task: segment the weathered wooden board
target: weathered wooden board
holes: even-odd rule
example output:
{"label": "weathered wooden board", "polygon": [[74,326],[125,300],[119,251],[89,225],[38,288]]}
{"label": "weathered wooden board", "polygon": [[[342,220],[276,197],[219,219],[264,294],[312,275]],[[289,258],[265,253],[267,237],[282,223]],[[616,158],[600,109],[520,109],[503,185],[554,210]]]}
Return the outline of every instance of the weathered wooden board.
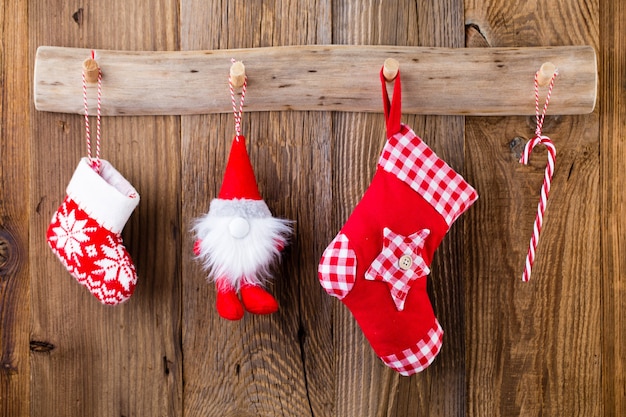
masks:
{"label": "weathered wooden board", "polygon": [[[467,0],[416,2],[268,0],[85,2],[16,0],[0,8],[0,416],[410,416],[626,416],[626,339],[624,279],[625,208],[623,195],[626,98],[623,86],[625,4],[609,0],[526,2]],[[455,224],[437,252],[429,283],[434,309],[445,330],[444,349],[429,369],[411,378],[400,377],[378,361],[348,309],[320,288],[315,270],[322,251],[343,224],[369,184],[384,140],[383,115],[362,112],[292,111],[244,113],[243,129],[262,193],[275,215],[295,219],[296,232],[270,289],[282,306],[277,314],[230,323],[216,317],[214,291],[193,259],[190,226],[218,192],[233,131],[232,114],[103,118],[103,154],[137,187],[143,200],[122,234],[139,271],[138,289],[127,305],[105,308],[70,277],[45,244],[45,230],[78,161],[85,152],[83,119],[77,115],[35,111],[33,104],[35,50],[42,45],[104,50],[172,52],[324,44],[463,48],[463,24],[468,47],[521,47],[589,45],[599,52],[599,104],[590,116],[548,116],[545,131],[557,144],[557,165],[532,281],[524,285],[520,279],[542,181],[546,152],[536,148],[529,167],[517,163],[521,140],[534,134],[531,117],[437,117],[406,114],[402,119],[479,190],[480,200]],[[372,109],[381,114],[377,73],[372,77]],[[249,101],[258,92],[252,71]],[[556,81],[555,100],[560,96],[564,78]]]}
{"label": "weathered wooden board", "polygon": [[[393,57],[399,61],[403,75],[404,109],[406,113],[431,114],[511,115],[533,114],[533,92],[526,87],[532,85],[534,73],[546,62],[552,62],[559,68],[559,93],[551,103],[556,114],[575,114],[592,112],[596,102],[597,72],[595,51],[590,47],[486,48],[452,48],[346,45],[300,45],[283,47],[172,52],[119,51],[96,50],[106,89],[102,102],[104,115],[165,115],[222,113],[231,111],[227,78],[232,58],[246,62],[250,91],[247,101],[247,111],[288,110],[306,110],[366,112],[378,112],[380,107],[377,95],[377,75],[386,58]],[[83,60],[90,55],[90,50],[42,46],[38,49],[35,66],[34,101],[38,110],[72,113],[84,113],[81,78]]]}
{"label": "weathered wooden board", "polygon": [[28,47],[27,5],[23,2],[6,2],[0,9],[0,79],[0,175],[0,416],[26,416],[30,410],[30,395],[31,391],[29,337],[30,320],[29,301],[29,211],[31,207],[29,196],[30,176],[30,156],[29,152],[30,140],[29,126],[31,110],[28,88],[30,77]]}
{"label": "weathered wooden board", "polygon": [[[478,189],[481,198],[466,219],[469,251],[466,282],[468,414],[474,416],[602,415],[600,281],[599,151],[598,112],[587,116],[565,117],[548,116],[543,132],[554,140],[557,150],[556,167],[533,274],[530,283],[522,283],[521,277],[546,164],[546,150],[541,148],[534,150],[529,167],[518,163],[523,140],[533,135],[533,118],[468,118],[466,125],[466,165],[469,179]],[[470,39],[489,46],[529,46],[539,44],[598,44],[597,21],[587,17],[597,15],[598,1],[523,3],[498,1],[466,0],[465,18],[475,32]]]}
{"label": "weathered wooden board", "polygon": [[[274,112],[244,113],[242,127],[261,193],[274,215],[294,220],[295,232],[269,290],[278,300],[281,309],[271,316],[246,315],[242,321],[233,323],[220,318],[215,310],[215,287],[207,282],[206,275],[192,258],[193,237],[189,234],[183,246],[184,305],[183,350],[185,361],[185,415],[224,416],[334,416],[336,388],[333,362],[333,326],[329,299],[317,281],[317,263],[323,247],[330,240],[331,198],[332,191],[330,159],[333,143],[330,114],[325,112]],[[330,2],[297,0],[253,3],[243,1],[215,3],[212,8],[204,8],[205,1],[187,0],[181,2],[181,49],[186,50],[331,43]],[[182,230],[187,233],[194,219],[207,212],[211,199],[216,197],[222,182],[225,164],[234,132],[233,115],[182,116]],[[259,97],[259,83],[253,81],[254,67],[248,60],[250,80],[245,103]],[[228,89],[223,88],[214,99],[230,101]],[[220,83],[227,85],[229,60],[226,60]],[[291,14],[291,19],[280,19]],[[195,30],[201,26],[208,30]]]}
{"label": "weathered wooden board", "polygon": [[601,0],[599,21],[603,23],[600,35],[600,79],[603,95],[600,103],[600,199],[600,229],[601,237],[600,282],[596,281],[596,285],[601,285],[602,293],[601,313],[602,317],[602,387],[604,416],[626,415],[626,234],[626,204],[623,184],[626,182],[626,165],[623,158],[626,153],[624,139],[626,135],[626,89],[624,85],[624,75],[626,71],[626,8],[624,2],[616,2],[609,0]]}
{"label": "weathered wooden board", "polygon": [[[113,308],[102,305],[71,277],[46,245],[45,232],[53,213],[65,197],[65,188],[81,156],[86,155],[83,119],[67,114],[33,112],[31,123],[31,211],[30,219],[31,313],[30,338],[49,348],[31,353],[31,415],[36,416],[172,416],[181,415],[183,402],[181,334],[180,227],[180,123],[176,117],[108,118],[102,121],[102,156],[113,164],[135,187],[141,195],[141,202],[123,232],[124,242],[135,263],[139,278],[135,293],[126,304]],[[47,2],[29,1],[30,56],[42,44],[119,49],[149,49],[172,50],[178,47],[178,2],[168,0],[127,2],[123,0],[82,3],[52,0]]]}
{"label": "weathered wooden board", "polygon": [[[410,415],[459,416],[465,413],[464,330],[462,311],[462,263],[463,255],[462,236],[463,224],[459,221],[437,251],[429,277],[430,297],[436,314],[444,329],[444,346],[439,356],[429,368],[414,377],[404,378],[383,365],[374,353],[347,308],[336,300],[334,330],[339,365],[335,369],[340,394],[348,391],[349,395],[337,395],[337,416],[406,416]],[[426,2],[397,2],[391,3],[351,1],[335,7],[333,26],[335,43],[374,44],[391,44],[428,47],[463,47],[462,1],[448,0],[433,5]],[[347,219],[367,188],[376,169],[376,164],[385,139],[385,124],[382,115],[355,113],[336,113],[333,117],[333,129],[336,139],[333,155],[333,205],[335,234]],[[410,125],[438,154],[459,171],[463,172],[463,116],[424,116],[405,115],[402,120]],[[407,100],[403,74],[403,109]],[[382,109],[382,96],[376,92],[377,105]],[[392,31],[382,30],[392,27]]]}

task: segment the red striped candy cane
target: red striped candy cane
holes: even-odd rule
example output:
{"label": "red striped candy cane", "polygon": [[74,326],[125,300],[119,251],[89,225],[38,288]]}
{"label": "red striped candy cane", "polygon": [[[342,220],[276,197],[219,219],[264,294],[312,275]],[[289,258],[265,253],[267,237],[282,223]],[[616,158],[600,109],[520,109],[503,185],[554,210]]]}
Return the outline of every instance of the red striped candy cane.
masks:
{"label": "red striped candy cane", "polygon": [[538,144],[543,144],[548,149],[548,160],[545,171],[543,184],[541,190],[541,194],[533,229],[533,233],[530,240],[529,248],[525,263],[525,266],[522,278],[526,283],[530,278],[540,234],[542,228],[543,220],[551,185],[552,175],[553,177],[556,155],[556,149],[550,138],[546,136],[536,136],[527,143],[519,163],[528,165],[531,151]]}
{"label": "red striped candy cane", "polygon": [[545,171],[543,184],[541,190],[541,194],[533,229],[533,233],[530,240],[529,248],[522,277],[522,281],[526,282],[530,280],[531,272],[535,259],[536,249],[538,244],[543,222],[544,214],[546,207],[554,171],[556,156],[556,149],[551,139],[542,134],[542,128],[554,84],[558,71],[555,71],[551,79],[543,110],[541,116],[539,110],[539,91],[538,79],[539,71],[535,76],[535,100],[537,127],[535,131],[535,135],[526,145],[519,162],[525,165],[529,163],[530,154],[536,145],[542,144],[548,149],[548,159]]}

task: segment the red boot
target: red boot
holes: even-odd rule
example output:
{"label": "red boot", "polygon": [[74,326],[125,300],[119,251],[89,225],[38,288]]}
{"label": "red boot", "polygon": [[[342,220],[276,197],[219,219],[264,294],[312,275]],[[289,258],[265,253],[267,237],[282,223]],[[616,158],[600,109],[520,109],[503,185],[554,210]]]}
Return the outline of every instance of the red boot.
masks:
{"label": "red boot", "polygon": [[278,304],[274,297],[259,286],[244,284],[241,288],[241,293],[242,301],[245,307],[250,313],[257,314],[270,314],[276,312],[278,309]]}
{"label": "red boot", "polygon": [[201,255],[201,251],[200,246],[202,241],[199,239],[197,240],[196,240],[194,244],[193,251],[196,256],[200,256]]}
{"label": "red boot", "polygon": [[216,283],[217,294],[216,307],[218,313],[222,318],[235,321],[243,318],[244,314],[244,310],[235,290],[231,287],[223,284]]}

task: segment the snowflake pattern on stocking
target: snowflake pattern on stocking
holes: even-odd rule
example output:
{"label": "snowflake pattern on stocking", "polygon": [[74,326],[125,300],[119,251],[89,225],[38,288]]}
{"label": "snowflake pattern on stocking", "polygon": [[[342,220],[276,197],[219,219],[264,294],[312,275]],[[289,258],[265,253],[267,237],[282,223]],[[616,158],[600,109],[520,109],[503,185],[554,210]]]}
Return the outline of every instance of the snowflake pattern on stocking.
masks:
{"label": "snowflake pattern on stocking", "polygon": [[50,247],[70,273],[77,281],[88,288],[102,302],[106,304],[117,304],[124,301],[130,297],[134,291],[137,279],[134,265],[123,244],[121,236],[108,230],[101,225],[68,196],[53,216],[52,220],[47,233],[47,240]]}
{"label": "snowflake pattern on stocking", "polygon": [[101,244],[101,249],[105,257],[97,260],[93,263],[102,268],[92,272],[95,274],[104,274],[103,280],[107,282],[118,281],[128,291],[133,282],[133,278],[135,274],[134,267],[129,258],[123,245],[114,241],[109,235],[107,239],[110,245]]}
{"label": "snowflake pattern on stocking", "polygon": [[54,235],[49,237],[50,241],[55,242],[55,249],[64,251],[67,258],[72,261],[79,267],[80,263],[79,257],[83,257],[82,245],[90,239],[87,233],[93,233],[97,229],[93,227],[85,227],[87,220],[76,220],[76,210],[72,209],[68,214],[68,208],[65,201],[55,215],[52,222],[60,225],[52,228]]}

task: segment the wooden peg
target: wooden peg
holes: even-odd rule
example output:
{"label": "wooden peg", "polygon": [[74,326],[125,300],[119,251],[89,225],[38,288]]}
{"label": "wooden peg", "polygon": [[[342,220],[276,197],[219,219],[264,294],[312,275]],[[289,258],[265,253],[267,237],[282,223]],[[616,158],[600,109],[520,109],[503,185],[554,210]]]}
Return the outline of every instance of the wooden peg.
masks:
{"label": "wooden peg", "polygon": [[82,65],[85,76],[86,83],[97,83],[99,75],[99,67],[97,61],[91,58],[87,58]]}
{"label": "wooden peg", "polygon": [[242,61],[236,61],[231,65],[230,72],[230,79],[233,87],[238,88],[242,87],[246,79],[245,67]]}
{"label": "wooden peg", "polygon": [[537,78],[538,85],[543,87],[549,84],[556,70],[556,66],[550,62],[546,62],[541,65]]}
{"label": "wooden peg", "polygon": [[393,81],[396,77],[398,73],[399,69],[399,63],[396,59],[392,58],[388,58],[384,61],[383,68],[383,75],[385,79],[389,82]]}

